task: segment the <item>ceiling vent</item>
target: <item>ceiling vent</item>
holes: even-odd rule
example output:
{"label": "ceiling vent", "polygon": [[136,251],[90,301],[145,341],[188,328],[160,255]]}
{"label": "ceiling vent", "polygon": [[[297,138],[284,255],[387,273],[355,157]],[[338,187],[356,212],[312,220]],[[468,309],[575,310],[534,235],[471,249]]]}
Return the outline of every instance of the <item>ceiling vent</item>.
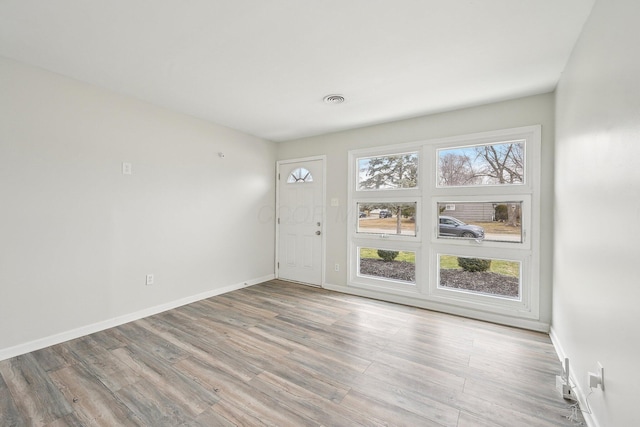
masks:
{"label": "ceiling vent", "polygon": [[333,95],[328,95],[323,98],[324,102],[328,104],[340,104],[344,102],[345,100],[344,96],[335,94],[331,94]]}

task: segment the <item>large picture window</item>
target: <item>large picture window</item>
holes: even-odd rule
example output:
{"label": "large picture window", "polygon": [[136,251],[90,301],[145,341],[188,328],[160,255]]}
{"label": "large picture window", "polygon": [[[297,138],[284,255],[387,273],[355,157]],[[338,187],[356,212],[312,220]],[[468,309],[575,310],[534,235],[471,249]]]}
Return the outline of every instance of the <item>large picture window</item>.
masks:
{"label": "large picture window", "polygon": [[419,261],[420,253],[418,246],[421,239],[419,224],[422,198],[421,187],[422,150],[418,147],[412,147],[407,150],[395,147],[389,150],[375,150],[352,153],[350,157],[351,170],[350,193],[350,203],[355,213],[350,231],[352,244],[350,254],[350,270],[351,282],[380,289],[389,288],[399,292],[417,293],[417,285],[422,267]]}
{"label": "large picture window", "polygon": [[540,126],[520,128],[350,152],[349,220],[349,286],[402,295],[407,295],[447,307],[453,306],[527,319],[538,319],[539,255],[539,214]]}

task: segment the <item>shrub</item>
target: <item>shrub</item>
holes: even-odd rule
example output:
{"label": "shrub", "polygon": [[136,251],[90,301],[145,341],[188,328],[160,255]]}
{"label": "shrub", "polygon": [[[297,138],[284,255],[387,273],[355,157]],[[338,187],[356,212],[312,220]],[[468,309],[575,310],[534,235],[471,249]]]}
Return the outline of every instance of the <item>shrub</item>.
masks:
{"label": "shrub", "polygon": [[481,272],[489,270],[491,263],[491,259],[468,258],[458,257],[458,264],[464,271],[473,272]]}
{"label": "shrub", "polygon": [[398,251],[378,250],[377,253],[379,257],[388,262],[392,261],[397,257],[399,253]]}
{"label": "shrub", "polygon": [[496,206],[495,211],[495,219],[496,221],[500,221],[502,222],[507,221],[508,217],[508,208],[506,204],[501,204]]}

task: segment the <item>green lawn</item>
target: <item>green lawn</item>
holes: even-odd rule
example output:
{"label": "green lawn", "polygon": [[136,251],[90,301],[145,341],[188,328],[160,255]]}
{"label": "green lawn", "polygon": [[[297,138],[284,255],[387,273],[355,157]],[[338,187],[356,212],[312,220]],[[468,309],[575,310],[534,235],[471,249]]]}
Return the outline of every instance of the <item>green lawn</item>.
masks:
{"label": "green lawn", "polygon": [[[511,277],[519,277],[520,274],[519,269],[520,266],[518,262],[501,260],[492,260],[491,266],[489,271]],[[440,269],[461,269],[458,265],[456,256],[446,255],[440,255]],[[382,259],[377,254],[377,249],[367,248],[360,248],[360,258]],[[415,253],[407,251],[399,251],[398,257],[394,260],[399,261],[404,261],[412,263],[415,263]]]}
{"label": "green lawn", "polygon": [[[492,260],[491,266],[489,271],[500,274],[512,277],[519,277],[519,262],[500,260]],[[458,265],[456,256],[446,255],[440,255],[440,269],[461,269]]]}
{"label": "green lawn", "polygon": [[[377,249],[367,248],[360,248],[360,258],[366,258],[381,259],[377,253]],[[400,251],[395,261],[407,261],[405,262],[415,263],[415,253],[406,251]]]}

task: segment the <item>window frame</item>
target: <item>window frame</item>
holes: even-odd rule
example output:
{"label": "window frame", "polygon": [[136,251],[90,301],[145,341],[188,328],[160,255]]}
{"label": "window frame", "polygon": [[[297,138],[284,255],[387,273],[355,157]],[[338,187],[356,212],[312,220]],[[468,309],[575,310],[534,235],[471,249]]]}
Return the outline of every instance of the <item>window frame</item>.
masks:
{"label": "window frame", "polygon": [[[431,300],[443,303],[458,305],[463,307],[479,309],[505,315],[512,315],[516,313],[523,318],[533,318],[531,311],[535,306],[534,293],[530,292],[532,288],[531,283],[532,277],[525,272],[531,269],[531,255],[524,253],[514,253],[510,251],[493,251],[489,253],[475,250],[471,251],[459,248],[448,248],[437,247],[430,250],[430,270],[434,276],[429,284],[429,294]],[[447,255],[507,260],[520,262],[520,299],[515,299],[502,297],[494,295],[488,295],[439,286],[439,255]]]}
{"label": "window frame", "polygon": [[[349,208],[347,233],[348,261],[348,286],[414,298],[435,304],[443,310],[454,312],[456,307],[508,316],[520,319],[539,319],[540,273],[540,201],[541,125],[523,127],[349,151],[348,203]],[[438,150],[490,144],[496,144],[525,140],[524,153],[524,175],[522,183],[461,186],[438,186]],[[438,238],[438,203],[496,202],[521,201],[522,242],[477,241],[473,239],[454,239]],[[439,287],[439,275],[438,254],[520,261],[520,300]],[[357,203],[373,202],[416,202],[416,237],[391,235],[386,238],[359,235]],[[418,152],[418,184],[413,188],[358,190],[359,159],[404,154]],[[360,247],[411,251],[416,253],[416,284],[408,288],[386,280],[374,279],[358,275]]]}
{"label": "window frame", "polygon": [[[417,295],[423,292],[421,288],[423,269],[420,261],[423,257],[421,244],[422,238],[422,233],[418,223],[422,210],[423,165],[422,146],[415,143],[350,151],[348,157],[349,161],[348,198],[349,207],[348,218],[348,255],[349,285],[373,290],[384,291],[388,290],[401,295]],[[417,178],[416,187],[405,188],[359,189],[359,159],[366,158],[412,154],[417,153],[418,159]],[[377,203],[416,203],[416,211],[415,236],[407,235],[359,233],[358,228],[359,215],[358,208],[358,203]],[[415,252],[416,257],[415,268],[415,284],[368,276],[359,274],[359,248],[369,248]]]}
{"label": "window frame", "polygon": [[[437,228],[431,227],[428,260],[423,260],[429,264],[428,294],[427,298],[433,301],[486,311],[528,319],[539,319],[539,289],[540,181],[541,143],[541,125],[495,131],[478,134],[456,136],[430,141],[425,149],[425,162],[431,165],[434,169],[427,177],[429,181],[426,185],[431,195],[430,218],[423,218],[423,222],[437,227],[438,203],[473,201],[511,201],[522,200],[522,242],[498,242],[483,240],[479,242],[473,239],[444,239],[438,238]],[[460,186],[438,186],[438,150],[500,143],[525,140],[524,155],[524,178],[522,183]],[[467,293],[456,290],[439,287],[439,275],[438,254],[451,254],[461,256],[521,261],[521,301],[506,300],[495,296]]]}

